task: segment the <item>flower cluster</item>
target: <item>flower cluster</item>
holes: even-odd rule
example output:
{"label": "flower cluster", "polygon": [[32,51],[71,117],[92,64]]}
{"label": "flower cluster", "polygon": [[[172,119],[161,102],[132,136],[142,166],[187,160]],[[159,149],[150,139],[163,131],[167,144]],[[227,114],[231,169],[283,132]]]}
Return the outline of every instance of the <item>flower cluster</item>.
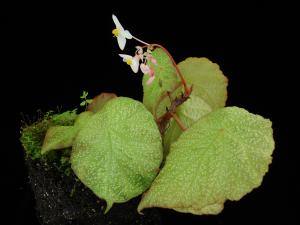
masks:
{"label": "flower cluster", "polygon": [[[121,50],[124,50],[126,43],[127,39],[134,39],[140,42],[146,46],[142,46],[144,47],[138,46],[136,48],[135,55],[133,56],[125,54],[119,54],[119,55],[123,60],[123,61],[129,65],[134,73],[138,73],[139,67],[143,74],[145,74],[149,76],[147,83],[149,85],[152,83],[155,78],[155,72],[153,68],[148,65],[148,62],[150,62],[154,65],[158,65],[156,60],[152,55],[151,45],[133,36],[129,31],[124,29],[115,15],[111,15],[114,23],[116,27],[117,28],[113,29],[112,33],[117,39],[118,44]],[[146,51],[143,50],[146,48]]]}

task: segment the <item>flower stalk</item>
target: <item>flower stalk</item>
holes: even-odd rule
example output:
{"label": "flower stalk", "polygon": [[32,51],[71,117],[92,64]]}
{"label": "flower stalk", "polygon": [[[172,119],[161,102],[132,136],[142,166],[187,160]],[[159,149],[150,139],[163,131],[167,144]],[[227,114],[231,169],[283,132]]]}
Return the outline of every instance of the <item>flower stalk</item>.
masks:
{"label": "flower stalk", "polygon": [[[166,48],[159,44],[150,44],[132,35],[129,31],[124,29],[115,15],[112,16],[112,17],[116,27],[112,32],[115,38],[117,38],[118,44],[121,50],[125,49],[126,39],[133,39],[144,45],[142,46],[137,46],[134,56],[123,54],[119,54],[123,59],[123,61],[129,65],[135,74],[140,69],[142,73],[149,76],[149,78],[146,84],[151,85],[155,78],[155,70],[149,66],[148,61],[155,65],[157,64],[156,59],[152,56],[152,52],[155,48],[159,48],[163,50],[169,58],[175,68],[177,74],[180,80],[180,82],[172,91],[162,95],[155,106],[154,115],[160,131],[162,135],[164,134],[171,118],[174,118],[179,127],[184,131],[187,129],[180,119],[176,114],[176,108],[185,102],[189,97],[192,91],[192,87],[189,88],[181,72],[172,56]],[[167,108],[165,114],[158,118],[157,117],[156,113],[158,106],[161,102],[166,96],[169,96],[171,103],[170,108]],[[173,101],[170,94],[176,90],[181,86],[183,86],[184,92],[180,97],[176,97]],[[144,48],[146,50],[144,53]]]}

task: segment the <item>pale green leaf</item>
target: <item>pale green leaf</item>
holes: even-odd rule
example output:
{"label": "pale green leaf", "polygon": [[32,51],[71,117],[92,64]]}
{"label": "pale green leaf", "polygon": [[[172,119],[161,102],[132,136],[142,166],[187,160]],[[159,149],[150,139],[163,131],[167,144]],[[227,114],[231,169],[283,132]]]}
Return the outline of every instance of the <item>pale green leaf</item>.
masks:
{"label": "pale green leaf", "polygon": [[[191,126],[198,120],[205,115],[212,111],[211,107],[202,99],[199,97],[192,94],[189,99],[177,108],[176,113],[176,114],[180,120],[185,126],[187,129]],[[169,126],[164,135],[164,139],[163,141],[165,154],[168,154],[171,143],[172,143],[177,140],[181,133],[183,132],[174,119],[171,119]]]}
{"label": "pale green leaf", "polygon": [[41,152],[41,154],[44,154],[50,151],[50,150],[61,149],[67,148],[72,146],[72,144],[76,135],[76,131],[73,126],[53,126],[48,129],[45,137],[44,140]]}
{"label": "pale green leaf", "polygon": [[228,80],[223,74],[218,65],[212,62],[206,58],[193,58],[191,57],[179,63],[178,66],[186,81],[188,86],[193,85],[193,94],[200,97],[211,106],[212,109],[214,110],[221,107],[224,107],[227,99],[227,88]]}
{"label": "pale green leaf", "polygon": [[86,124],[93,114],[92,112],[86,111],[81,113],[80,113],[76,119],[74,125],[75,129],[79,130]]}
{"label": "pale green leaf", "polygon": [[84,112],[80,114],[79,114],[76,119],[74,125],[75,126],[53,126],[48,129],[45,137],[44,140],[41,152],[41,154],[44,154],[52,150],[64,149],[65,148],[71,147],[76,136],[78,132],[85,124],[89,119],[93,113],[89,112]]}
{"label": "pale green leaf", "polygon": [[78,134],[74,143],[71,156],[72,169],[82,182],[94,192],[99,197],[106,200],[107,204],[106,212],[112,207],[113,203],[118,203],[125,202],[134,197],[142,193],[150,186],[158,171],[162,158],[162,148],[161,137],[159,131],[152,115],[145,107],[142,103],[128,98],[120,97],[109,101],[99,112],[95,113],[92,117]]}
{"label": "pale green leaf", "polygon": [[180,136],[178,140],[171,145],[170,153],[167,157],[165,165],[153,183],[148,192],[144,196],[138,207],[138,211],[148,207],[157,207],[170,208],[182,212],[197,214],[217,214],[223,209],[223,205],[226,200],[238,200],[261,184],[263,177],[268,170],[268,166],[272,159],[271,155],[274,148],[274,142],[272,132],[271,121],[250,113],[243,109],[234,107],[220,109],[209,114],[203,117]]}
{"label": "pale green leaf", "polygon": [[52,119],[53,124],[58,125],[65,125],[65,126],[69,125],[73,125],[74,123],[74,122],[78,116],[77,111],[77,109],[75,109],[75,110],[63,112],[63,113],[53,115]]}
{"label": "pale green leaf", "polygon": [[166,53],[162,49],[158,48],[152,52],[152,56],[157,60],[157,66],[149,62],[149,66],[153,68],[155,72],[155,78],[153,82],[149,85],[145,84],[149,78],[149,75],[144,75],[143,80],[143,87],[144,91],[143,102],[144,104],[150,112],[158,117],[165,112],[165,108],[170,105],[170,101],[165,101],[164,106],[160,105],[160,109],[163,109],[163,111],[156,112],[161,97],[166,94],[167,91],[171,91],[175,89],[175,88],[180,82],[174,66]]}

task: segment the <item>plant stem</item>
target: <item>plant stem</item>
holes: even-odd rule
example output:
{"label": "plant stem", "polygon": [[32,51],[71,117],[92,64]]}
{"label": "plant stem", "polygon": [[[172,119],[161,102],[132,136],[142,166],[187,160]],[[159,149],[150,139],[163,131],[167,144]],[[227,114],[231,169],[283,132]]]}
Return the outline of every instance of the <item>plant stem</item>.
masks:
{"label": "plant stem", "polygon": [[[192,91],[192,87],[188,88],[185,80],[174,59],[167,49],[162,46],[163,45],[155,44],[149,44],[133,36],[133,40],[134,39],[141,43],[145,45],[141,48],[147,47],[148,48],[156,47],[160,48],[167,54],[169,58],[172,62],[181,81],[182,82],[175,86],[173,90],[162,95],[155,106],[154,111],[154,116],[159,127],[159,129],[162,135],[163,135],[166,129],[167,124],[168,124],[170,119],[173,117],[176,122],[180,128],[184,131],[187,129],[180,119],[176,114],[176,108],[183,103],[188,99]],[[169,96],[171,103],[171,109],[166,112],[165,114],[158,118],[157,117],[157,108],[158,106],[161,102],[166,96]],[[177,98],[173,101],[170,94],[174,92],[177,88],[179,88],[181,84],[183,85],[184,89],[184,93],[180,99],[177,99]]]}
{"label": "plant stem", "polygon": [[165,92],[165,93],[161,95],[154,108],[154,116],[157,120],[157,109],[160,104],[167,96],[171,94],[175,91],[180,87],[182,83],[180,82],[169,92]]}
{"label": "plant stem", "polygon": [[150,44],[139,39],[134,36],[132,36],[132,38],[139,42],[148,46],[150,46]]}
{"label": "plant stem", "polygon": [[181,129],[183,131],[185,131],[187,129],[178,116],[174,113],[170,112],[170,113],[178,125]]}

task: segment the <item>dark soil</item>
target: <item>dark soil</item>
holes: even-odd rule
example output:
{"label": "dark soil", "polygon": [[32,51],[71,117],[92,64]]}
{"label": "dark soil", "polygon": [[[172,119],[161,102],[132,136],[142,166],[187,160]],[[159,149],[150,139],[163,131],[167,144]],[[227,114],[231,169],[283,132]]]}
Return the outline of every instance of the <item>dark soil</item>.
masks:
{"label": "dark soil", "polygon": [[133,199],[126,203],[119,204],[115,204],[111,210],[105,215],[103,214],[106,204],[96,196],[79,181],[74,174],[67,176],[63,174],[54,167],[42,164],[39,160],[26,159],[26,163],[29,171],[30,182],[35,196],[37,218],[42,225],[126,225],[160,225],[161,223],[160,215],[157,209],[150,209],[144,210],[144,215],[139,215],[137,212],[137,208],[140,198],[138,197]]}

